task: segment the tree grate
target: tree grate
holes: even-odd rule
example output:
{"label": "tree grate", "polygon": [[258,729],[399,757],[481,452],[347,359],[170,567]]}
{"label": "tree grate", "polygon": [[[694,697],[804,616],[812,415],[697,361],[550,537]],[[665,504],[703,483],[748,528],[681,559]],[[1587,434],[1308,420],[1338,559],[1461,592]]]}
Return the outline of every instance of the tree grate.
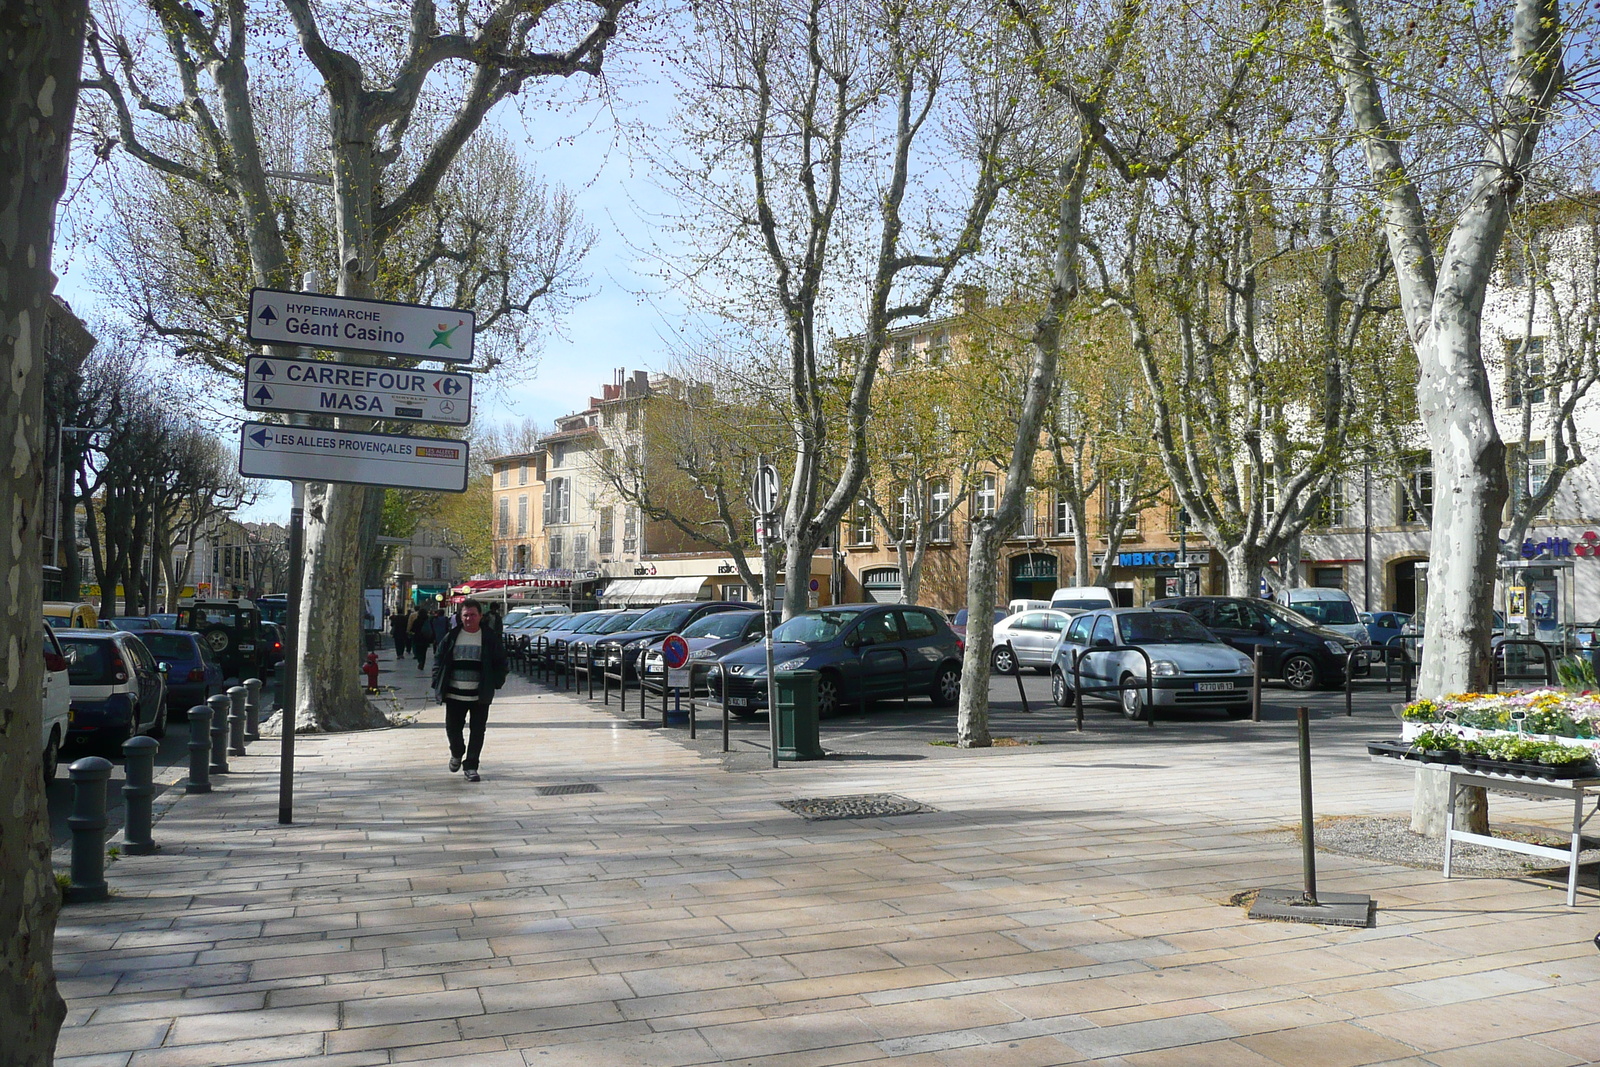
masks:
{"label": "tree grate", "polygon": [[894,794],[880,793],[814,798],[803,798],[777,802],[783,807],[811,821],[864,818],[888,817],[939,811],[935,807]]}
{"label": "tree grate", "polygon": [[556,785],[537,787],[536,791],[539,796],[553,796],[592,793],[597,793],[601,791],[597,785],[585,783],[574,784]]}

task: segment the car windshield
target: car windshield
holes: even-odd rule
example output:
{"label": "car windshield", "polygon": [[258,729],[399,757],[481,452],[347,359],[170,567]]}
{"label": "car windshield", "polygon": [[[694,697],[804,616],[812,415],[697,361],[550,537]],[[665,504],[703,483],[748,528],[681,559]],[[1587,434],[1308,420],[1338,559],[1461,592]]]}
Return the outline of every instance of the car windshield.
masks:
{"label": "car windshield", "polygon": [[838,635],[840,631],[858,616],[856,612],[818,611],[800,615],[790,619],[774,629],[773,640],[780,642],[794,642],[812,644],[829,641]]}
{"label": "car windshield", "polygon": [[152,654],[159,659],[172,660],[194,660],[199,658],[194,646],[194,638],[176,634],[146,632],[139,635]]}
{"label": "car windshield", "polygon": [[731,639],[741,635],[751,616],[742,612],[724,612],[703,617],[684,628],[681,635],[685,638],[704,638]]}
{"label": "car windshield", "polygon": [[1267,601],[1255,601],[1256,605],[1276,622],[1283,623],[1303,628],[1314,627],[1318,625],[1305,615],[1296,610],[1292,609]]}
{"label": "car windshield", "polygon": [[43,615],[44,621],[54,627],[59,628],[71,628],[72,622],[69,616],[65,615],[51,614],[47,613]]}
{"label": "car windshield", "polygon": [[611,620],[611,613],[602,613],[589,618],[577,627],[574,632],[579,633],[592,633],[600,631],[603,626]]}
{"label": "car windshield", "polygon": [[68,660],[70,682],[80,684],[111,684],[111,660],[114,650],[109,639],[103,641],[90,638],[68,636],[60,639],[64,654]]}
{"label": "car windshield", "polygon": [[1178,612],[1152,612],[1118,616],[1118,627],[1122,641],[1126,644],[1213,643],[1217,640],[1189,614]]}
{"label": "car windshield", "polygon": [[630,629],[645,616],[646,612],[638,611],[631,611],[617,614],[606,621],[596,632],[602,634],[607,634],[625,631]]}
{"label": "car windshield", "polygon": [[1359,621],[1351,603],[1344,600],[1314,600],[1296,602],[1293,609],[1317,623],[1325,625],[1333,624],[1338,625],[1354,624]]}
{"label": "car windshield", "polygon": [[1076,611],[1080,612],[1106,607],[1108,603],[1104,600],[1067,599],[1058,599],[1051,602],[1050,606],[1051,610]]}
{"label": "car windshield", "polygon": [[[968,609],[958,609],[952,625],[961,626],[966,625],[968,620]],[[1008,613],[1007,609],[997,607],[994,611],[994,622],[998,623],[1007,617]]]}
{"label": "car windshield", "polygon": [[640,619],[633,629],[641,631],[652,631],[675,632],[695,613],[696,606],[691,604],[666,605],[653,609]]}

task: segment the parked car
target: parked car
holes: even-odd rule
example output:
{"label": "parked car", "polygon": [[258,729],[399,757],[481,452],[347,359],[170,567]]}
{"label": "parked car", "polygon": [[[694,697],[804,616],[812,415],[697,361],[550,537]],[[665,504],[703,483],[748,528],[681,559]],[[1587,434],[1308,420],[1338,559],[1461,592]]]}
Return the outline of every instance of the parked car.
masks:
{"label": "parked car", "polygon": [[263,620],[261,627],[262,638],[260,652],[261,666],[264,673],[274,672],[284,657],[283,632],[279,624]]}
{"label": "parked car", "polygon": [[167,629],[176,629],[178,617],[176,613],[154,613],[148,616],[148,617],[156,627]]}
{"label": "parked car", "polygon": [[[818,670],[817,709],[820,718],[833,715],[841,705],[925,693],[938,708],[954,704],[960,692],[962,641],[934,609],[907,605],[853,604],[817,609],[794,616],[772,631],[774,667],[778,670]],[[730,712],[745,717],[767,707],[767,681],[764,643],[753,643],[719,658],[709,680],[713,691],[725,691]]]}
{"label": "parked car", "polygon": [[42,636],[43,672],[41,751],[43,779],[47,784],[55,778],[62,749],[66,743],[71,715],[71,685],[68,662],[51,626],[44,624]]}
{"label": "parked car", "polygon": [[680,630],[703,616],[729,611],[750,609],[749,603],[724,601],[688,601],[661,605],[649,611],[629,629],[612,634],[596,644],[597,651],[604,650],[605,669],[609,672],[617,672],[623,678],[635,676],[638,660],[648,645]]}
{"label": "parked car", "polygon": [[[765,633],[762,610],[756,609],[716,613],[705,616],[685,626],[679,633],[689,648],[689,662],[706,663],[760,639]],[[661,647],[666,637],[652,643],[645,651],[643,673],[646,681],[658,685],[663,683],[665,666]],[[781,612],[773,611],[769,617],[774,628],[781,622]],[[703,674],[697,680],[697,687],[705,679]]]}
{"label": "parked car", "polygon": [[98,621],[98,613],[92,605],[79,602],[44,602],[42,606],[44,621],[57,630],[73,628],[96,628]]}
{"label": "parked car", "polygon": [[[1346,659],[1358,642],[1318,625],[1299,613],[1270,601],[1242,597],[1208,596],[1157,600],[1150,606],[1187,611],[1228,645],[1250,657],[1259,646],[1262,678],[1280,678],[1292,689],[1305,691],[1320,686],[1335,687],[1344,684]],[[1364,652],[1356,654],[1351,667],[1359,675],[1369,671]]]}
{"label": "parked car", "polygon": [[1236,719],[1249,713],[1254,672],[1250,658],[1228,646],[1187,612],[1153,608],[1106,608],[1076,615],[1063,633],[1051,660],[1052,696],[1058,707],[1074,703],[1074,661],[1084,696],[1116,701],[1129,719],[1144,719],[1156,707],[1220,708]]}
{"label": "parked car", "polygon": [[57,636],[68,664],[71,698],[71,719],[67,737],[69,745],[91,745],[117,751],[123,742],[139,733],[158,738],[164,736],[167,720],[165,674],[138,635],[123,632],[80,629],[58,631]]}
{"label": "parked car", "polygon": [[180,605],[178,628],[199,632],[217,658],[227,677],[259,677],[261,672],[261,613],[256,603],[248,599],[233,600],[197,600],[192,603]]}
{"label": "parked car", "polygon": [[130,632],[163,628],[160,623],[151,616],[121,616],[99,619],[98,628],[105,629],[113,629]]}
{"label": "parked car", "polygon": [[1088,586],[1086,587],[1063,587],[1053,591],[1049,607],[1056,610],[1083,611],[1115,607],[1115,599],[1110,589],[1102,586]]}
{"label": "parked car", "polygon": [[610,634],[622,632],[630,629],[648,613],[645,609],[628,609],[609,613],[599,624],[588,628],[583,633],[575,634],[573,639],[574,653],[586,661],[590,647]]}
{"label": "parked car", "polygon": [[136,634],[162,667],[166,668],[166,705],[169,713],[185,719],[189,709],[204,702],[208,696],[224,691],[224,672],[209,647],[198,634],[190,631],[154,630]]}
{"label": "parked car", "polygon": [[1332,630],[1359,643],[1366,643],[1370,640],[1366,626],[1359,618],[1352,600],[1342,589],[1314,587],[1298,587],[1279,590],[1276,601],[1306,617],[1316,624]]}
{"label": "parked car", "polygon": [[[1368,644],[1388,648],[1389,641],[1405,632],[1405,628],[1410,619],[1410,615],[1391,611],[1381,611],[1369,613],[1360,613],[1358,617],[1366,627]],[[1392,649],[1394,658],[1399,658],[1399,642]]]}
{"label": "parked car", "polygon": [[[964,641],[967,632],[969,613],[967,608],[961,608],[954,615],[949,624],[953,632]],[[1007,609],[997,607],[994,611],[994,624],[999,623],[1009,616]]]}
{"label": "parked car", "polygon": [[1062,633],[1076,613],[1049,609],[1028,611],[1008,616],[996,624],[994,631],[994,647],[990,657],[995,673],[1012,674],[1024,666],[1046,673],[1050,671],[1056,646]]}

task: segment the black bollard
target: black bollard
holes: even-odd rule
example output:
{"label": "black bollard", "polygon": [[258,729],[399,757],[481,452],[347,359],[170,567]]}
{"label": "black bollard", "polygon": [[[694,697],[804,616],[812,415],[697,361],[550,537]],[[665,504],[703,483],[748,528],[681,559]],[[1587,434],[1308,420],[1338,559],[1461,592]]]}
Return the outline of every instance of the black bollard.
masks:
{"label": "black bollard", "polygon": [[228,715],[231,708],[231,699],[225,694],[217,694],[206,698],[211,711],[210,733],[211,741],[211,749],[209,771],[212,775],[229,773],[227,758],[228,724]]}
{"label": "black bollard", "polygon": [[122,745],[125,761],[125,783],[123,789],[125,816],[123,851],[130,855],[148,855],[159,849],[151,837],[154,759],[159,749],[159,742],[145,736],[135,736]]}
{"label": "black bollard", "polygon": [[1307,903],[1316,904],[1317,898],[1311,769],[1310,759],[1309,712],[1308,707],[1302,706],[1297,709],[1299,771],[1301,795],[1302,837],[1304,888],[1304,898]]}
{"label": "black bollard", "polygon": [[209,734],[211,711],[208,705],[195,705],[188,712],[190,769],[189,777],[185,784],[185,792],[191,794],[208,793],[212,790],[209,778],[209,758],[211,747]]}
{"label": "black bollard", "polygon": [[65,895],[67,903],[104,901],[109,898],[109,889],[104,877],[106,810],[106,784],[112,769],[111,763],[102,757],[92,756],[75,761],[68,770],[74,787],[74,808],[68,822],[72,834],[70,883]]}
{"label": "black bollard", "polygon": [[230,701],[230,709],[228,717],[229,733],[229,756],[245,756],[245,716],[247,691],[243,685],[237,685],[227,689],[227,695]]}
{"label": "black bollard", "polygon": [[1261,647],[1257,645],[1252,648],[1253,670],[1252,677],[1251,722],[1261,722]]}
{"label": "black bollard", "polygon": [[259,715],[261,695],[263,684],[260,678],[249,678],[243,682],[246,692],[245,714],[246,716],[244,738],[247,743],[259,740]]}

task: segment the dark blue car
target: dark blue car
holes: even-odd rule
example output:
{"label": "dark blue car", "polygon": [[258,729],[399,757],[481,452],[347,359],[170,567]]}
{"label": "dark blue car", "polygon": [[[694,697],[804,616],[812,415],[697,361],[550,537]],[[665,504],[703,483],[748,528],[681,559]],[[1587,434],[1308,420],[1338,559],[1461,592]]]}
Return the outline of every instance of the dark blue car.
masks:
{"label": "dark blue car", "polygon": [[167,670],[167,708],[181,718],[185,717],[189,708],[204,703],[207,696],[224,691],[224,675],[221,667],[199,634],[194,632],[161,629],[141,631],[137,635],[149,651]]}
{"label": "dark blue car", "polygon": [[[907,605],[854,604],[817,609],[794,616],[772,631],[774,670],[819,670],[817,705],[819,718],[834,714],[841,705],[926,694],[935,706],[951,706],[960,694],[962,642],[934,609]],[[764,646],[756,642],[720,658],[709,682],[713,692],[725,691],[730,713],[747,716],[767,707],[767,682]]]}

